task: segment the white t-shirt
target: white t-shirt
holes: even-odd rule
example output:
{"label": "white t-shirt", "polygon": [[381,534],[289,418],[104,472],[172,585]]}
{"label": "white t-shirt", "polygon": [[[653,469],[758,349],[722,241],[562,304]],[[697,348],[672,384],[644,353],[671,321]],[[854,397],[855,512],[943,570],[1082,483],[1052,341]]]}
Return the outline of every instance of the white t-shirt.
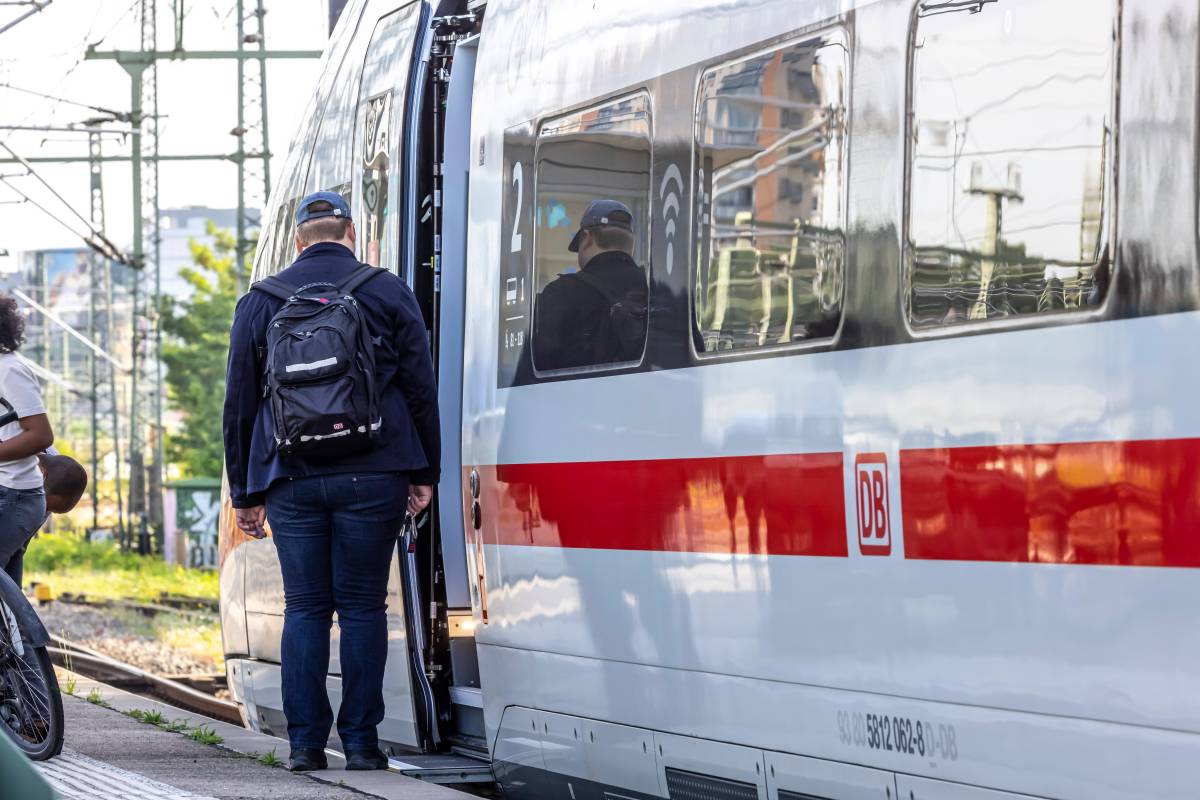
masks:
{"label": "white t-shirt", "polygon": [[[46,413],[39,386],[31,370],[15,353],[0,354],[0,395],[10,403],[21,418]],[[29,489],[42,487],[43,481],[36,455],[14,461],[0,461],[0,486],[16,489]],[[17,420],[0,428],[0,441],[6,441],[20,434],[23,430]]]}

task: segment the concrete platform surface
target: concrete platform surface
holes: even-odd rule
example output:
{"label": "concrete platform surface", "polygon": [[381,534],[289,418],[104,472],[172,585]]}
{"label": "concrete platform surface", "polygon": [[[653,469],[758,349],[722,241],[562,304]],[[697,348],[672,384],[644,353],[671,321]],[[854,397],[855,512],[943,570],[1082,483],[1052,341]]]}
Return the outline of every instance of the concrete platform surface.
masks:
{"label": "concrete platform surface", "polygon": [[[330,770],[296,775],[281,767],[265,766],[256,757],[272,751],[286,764],[288,742],[214,720],[78,677],[74,696],[63,695],[66,733],[63,755],[39,767],[64,800],[250,800],[360,800],[372,797],[384,800],[475,800],[471,795],[390,772],[346,772],[338,755],[330,754]],[[184,722],[193,729],[203,725],[224,739],[220,746],[205,744],[126,716],[132,710],[159,712],[167,720]],[[93,690],[110,708],[84,700]]]}

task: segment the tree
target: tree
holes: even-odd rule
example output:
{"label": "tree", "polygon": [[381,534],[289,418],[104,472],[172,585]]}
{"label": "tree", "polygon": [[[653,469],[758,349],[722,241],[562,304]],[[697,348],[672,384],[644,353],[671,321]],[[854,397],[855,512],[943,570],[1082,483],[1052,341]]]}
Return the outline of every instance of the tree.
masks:
{"label": "tree", "polygon": [[179,275],[192,287],[192,295],[186,299],[164,298],[161,323],[164,336],[162,350],[170,407],[183,413],[182,431],[167,438],[168,458],[179,465],[187,476],[220,476],[223,464],[222,419],[229,331],[237,299],[245,291],[249,270],[248,265],[235,265],[235,241],[231,232],[217,229],[210,221],[207,231],[215,240],[213,248],[193,241],[190,245],[195,266],[182,268]]}

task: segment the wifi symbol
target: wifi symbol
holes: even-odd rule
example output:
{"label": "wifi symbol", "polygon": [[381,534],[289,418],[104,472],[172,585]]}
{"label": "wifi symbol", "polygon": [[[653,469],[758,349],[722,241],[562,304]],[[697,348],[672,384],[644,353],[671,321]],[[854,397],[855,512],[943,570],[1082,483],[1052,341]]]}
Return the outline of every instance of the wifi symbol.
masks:
{"label": "wifi symbol", "polygon": [[660,186],[660,196],[666,241],[666,270],[669,275],[673,268],[673,242],[676,231],[676,221],[679,217],[680,203],[680,196],[682,192],[682,175],[677,165],[669,164]]}

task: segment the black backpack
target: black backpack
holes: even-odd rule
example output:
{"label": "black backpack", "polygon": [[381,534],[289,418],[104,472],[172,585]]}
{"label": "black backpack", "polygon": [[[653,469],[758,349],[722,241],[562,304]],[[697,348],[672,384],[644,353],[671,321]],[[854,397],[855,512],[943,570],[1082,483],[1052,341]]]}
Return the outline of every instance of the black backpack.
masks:
{"label": "black backpack", "polygon": [[281,454],[320,460],[338,458],[372,448],[382,426],[372,340],[353,292],[384,270],[364,264],[338,284],[322,281],[295,288],[273,275],[250,286],[285,302],[271,320],[267,331],[264,367],[264,398],[271,402],[276,447]]}
{"label": "black backpack", "polygon": [[580,281],[602,295],[608,305],[607,314],[602,314],[598,329],[590,332],[593,346],[592,363],[596,364],[635,361],[639,360],[645,346],[648,312],[647,293],[644,286],[627,291],[619,296],[602,281],[582,270],[567,275]]}

